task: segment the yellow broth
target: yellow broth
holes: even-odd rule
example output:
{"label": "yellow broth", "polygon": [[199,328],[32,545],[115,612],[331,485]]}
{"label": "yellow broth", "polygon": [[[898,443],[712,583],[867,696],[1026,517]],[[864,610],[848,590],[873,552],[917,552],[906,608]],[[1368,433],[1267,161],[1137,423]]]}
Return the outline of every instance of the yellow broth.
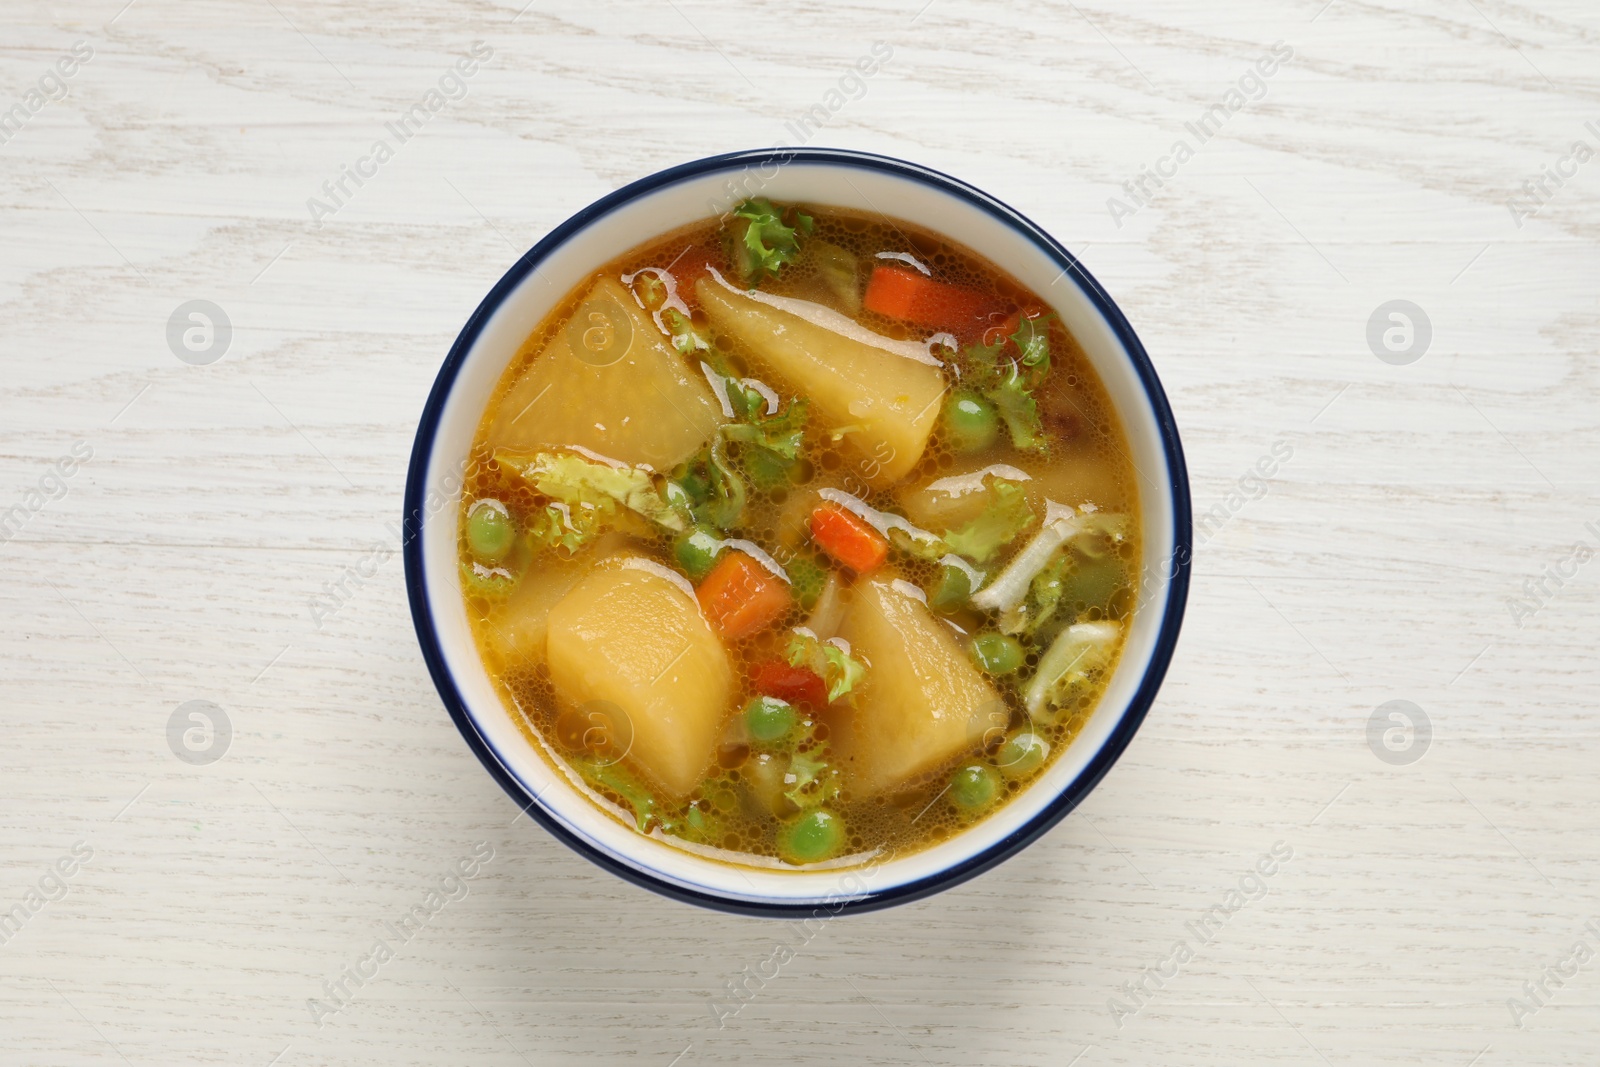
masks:
{"label": "yellow broth", "polygon": [[[917,513],[917,495],[928,482],[1000,464],[1026,475],[1030,497],[1126,518],[1125,534],[1095,561],[1079,555],[1064,562],[1069,583],[1092,570],[1102,594],[1057,610],[1047,629],[1106,619],[1121,622],[1113,652],[1050,716],[1032,720],[1022,700],[1030,674],[1037,671],[1045,640],[1021,640],[1025,660],[1010,676],[986,678],[1001,699],[973,718],[970,747],[925,772],[870,796],[855,786],[850,767],[833,767],[827,809],[844,828],[835,863],[926,849],[999,809],[1064,752],[1102,695],[1137,597],[1139,498],[1121,426],[1101,384],[1075,341],[1053,316],[1048,321],[1049,370],[1031,389],[1046,451],[1014,448],[1003,426],[995,443],[973,455],[959,455],[944,416],[910,472],[885,485],[873,460],[811,416],[796,461],[776,485],[752,480],[736,443],[727,450],[750,489],[740,519],[723,537],[754,543],[787,573],[798,568],[835,574],[845,603],[862,580],[818,550],[806,522],[823,489],[845,494],[881,516]],[[753,742],[742,711],[754,697],[761,665],[786,661],[786,644],[811,613],[799,603],[756,633],[726,642],[733,683],[707,779],[686,796],[673,797],[639,772],[627,750],[634,727],[625,718],[576,706],[557,692],[539,647],[507,654],[510,599],[467,580],[464,594],[480,652],[511,714],[532,743],[617,819],[666,841],[732,862],[771,866],[783,856],[782,833],[803,811],[772,791],[773,766],[797,757]],[[910,269],[919,263],[934,279],[982,295],[1002,332],[1016,312],[1045,305],[998,267],[934,233],[897,220],[826,209],[802,209],[814,222],[814,232],[798,235],[799,257],[759,281],[760,292],[829,306],[885,339],[922,342],[937,330],[854,306],[839,264],[854,261],[857,288],[884,264]],[[531,518],[552,502],[516,469],[496,460],[490,439],[503,406],[553,338],[586,325],[573,319],[598,280],[615,278],[644,307],[648,279],[670,275],[703,334],[706,319],[686,278],[699,258],[730,274],[727,220],[710,219],[638,246],[577,286],[533,331],[506,370],[480,424],[466,479],[461,515],[463,568],[472,569],[468,516],[479,500],[500,501],[521,537]],[[527,568],[523,581],[536,582],[575,555],[568,571],[620,546],[682,574],[672,535],[624,510],[597,549],[531,548],[520,539],[507,565]],[[717,334],[714,348],[725,371],[764,384],[783,406],[796,398],[740,339]],[[856,710],[848,699],[823,706],[794,704],[812,756],[829,757],[828,740]],[[875,579],[898,579],[928,593],[938,587],[944,567],[895,545]],[[1042,766],[1014,775],[996,761],[1005,738],[1026,729],[1048,741],[1049,755]],[[933,613],[965,649],[978,631],[996,629],[998,613],[969,606]],[[953,775],[974,764],[991,769],[970,774],[999,786],[994,800],[974,811],[952,799]],[[943,362],[946,393],[961,386],[963,345],[931,348]],[[982,568],[992,580],[1041,528],[1037,520]],[[604,410],[606,396],[538,397],[573,410]],[[640,787],[648,791],[649,817],[640,817]],[[705,352],[682,356],[693,369]],[[860,692],[873,684],[869,663]],[[780,209],[792,221],[799,208]]]}

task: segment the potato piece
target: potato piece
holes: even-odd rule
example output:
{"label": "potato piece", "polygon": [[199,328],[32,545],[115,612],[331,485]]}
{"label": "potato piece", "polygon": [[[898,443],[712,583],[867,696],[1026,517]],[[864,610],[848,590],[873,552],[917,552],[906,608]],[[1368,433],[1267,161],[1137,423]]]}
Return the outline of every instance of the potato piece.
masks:
{"label": "potato piece", "polygon": [[857,788],[868,795],[884,793],[978,745],[993,715],[1003,707],[999,696],[987,683],[946,626],[938,622],[905,584],[874,578],[858,584],[840,635],[869,663],[867,679],[859,690],[855,710],[842,715],[839,752]]}
{"label": "potato piece", "polygon": [[616,279],[607,277],[596,283],[570,322],[547,345],[501,403],[488,439],[489,448],[525,452],[552,447],[580,447],[632,466],[644,465],[666,472],[702,448],[724,418],[721,407],[697,366],[671,348],[660,330]]}
{"label": "potato piece", "polygon": [[727,653],[701,614],[696,601],[672,572],[640,556],[626,556],[603,565],[575,585],[549,612],[547,645],[550,676],[560,696],[576,705],[605,700],[621,709],[631,724],[632,743],[626,759],[675,801],[693,791],[709,771],[728,707],[733,677]]}
{"label": "potato piece", "polygon": [[945,385],[941,366],[920,344],[892,340],[867,331],[842,315],[820,305],[758,293],[739,293],[705,276],[695,286],[699,302],[714,326],[747,345],[758,359],[780,377],[789,388],[810,398],[820,421],[830,428],[856,427],[846,438],[861,458],[862,473],[874,484],[886,485],[903,477],[921,458],[938,417]]}

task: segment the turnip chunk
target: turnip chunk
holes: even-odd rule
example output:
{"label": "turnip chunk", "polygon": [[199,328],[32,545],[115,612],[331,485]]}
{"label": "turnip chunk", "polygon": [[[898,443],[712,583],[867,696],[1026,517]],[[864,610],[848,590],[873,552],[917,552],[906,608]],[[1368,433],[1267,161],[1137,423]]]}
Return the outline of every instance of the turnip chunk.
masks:
{"label": "turnip chunk", "polygon": [[1004,611],[1013,608],[1024,599],[1033,579],[1049,562],[1059,548],[1079,532],[1079,523],[1073,509],[1048,501],[1045,523],[1038,533],[986,587],[972,597],[971,603],[980,609]]}
{"label": "turnip chunk", "polygon": [[573,321],[552,336],[521,378],[500,403],[487,439],[491,449],[525,453],[555,448],[575,448],[628,465],[665,472],[702,448],[724,419],[721,407],[697,365],[676,352],[651,318],[615,278],[599,280],[579,306]]}
{"label": "turnip chunk", "polygon": [[630,556],[604,564],[579,583],[549,613],[547,646],[550,676],[560,697],[578,707],[595,700],[619,707],[631,726],[631,744],[626,759],[676,802],[694,790],[710,770],[732,690],[733,675],[728,656],[681,577],[644,557]]}
{"label": "turnip chunk", "polygon": [[841,718],[839,749],[846,772],[864,795],[883,794],[979,745],[989,715],[1004,705],[958,644],[948,627],[934,618],[918,597],[914,586],[880,579],[860,581],[839,635],[869,664],[866,679],[857,692],[856,708]]}
{"label": "turnip chunk", "polygon": [[858,455],[860,471],[869,481],[882,486],[902,478],[921,458],[938,417],[945,386],[941,363],[922,345],[878,336],[831,309],[816,304],[757,292],[745,294],[707,276],[697,283],[696,294],[712,325],[740,341],[791,390],[810,398],[820,422],[843,435]]}

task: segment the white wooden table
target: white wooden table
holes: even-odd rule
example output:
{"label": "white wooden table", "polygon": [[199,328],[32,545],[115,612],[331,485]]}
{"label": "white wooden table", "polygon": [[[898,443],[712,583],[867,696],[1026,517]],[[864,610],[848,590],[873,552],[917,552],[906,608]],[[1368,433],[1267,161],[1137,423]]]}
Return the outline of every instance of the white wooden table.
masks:
{"label": "white wooden table", "polygon": [[[1600,10],[1579,0],[1261,0],[1250,2],[790,4],[470,2],[12,0],[0,15],[0,148],[0,604],[0,937],[0,1062],[7,1064],[1079,1064],[1594,1064],[1599,1025],[1600,740],[1594,725],[1600,377],[1600,160],[1600,68]],[[976,881],[916,905],[798,931],[671,904],[604,874],[533,827],[475,762],[442,709],[417,652],[391,535],[415,422],[440,360],[472,307],[518,254],[573,211],[625,182],[688,157],[802,139],[907,157],[964,177],[1020,208],[1073,247],[1121,303],[1153,354],[1181,423],[1203,527],[1185,633],[1163,694],[1127,755],[1080,810],[1026,853]],[[390,127],[480,42],[491,52],[403,144]],[[396,924],[482,841],[494,857],[408,936]],[[719,1028],[713,1009],[783,942],[797,955]],[[193,299],[221,307],[232,337],[194,335],[169,345],[168,318]],[[1420,707],[1432,731],[1395,729],[1369,745],[1369,719],[1394,699]],[[1376,350],[1368,320],[1394,299],[1422,309],[1431,337],[1380,317]],[[1274,845],[1292,855],[1244,902],[1228,895]],[[893,50],[882,72],[828,96],[876,40]],[[1123,186],[1144,168],[1170,174],[1142,205]],[[221,708],[232,734],[201,729],[190,700]],[[1268,78],[1250,72],[1277,40],[1294,55]],[[312,1011],[336,980],[352,994],[337,1014]]]}

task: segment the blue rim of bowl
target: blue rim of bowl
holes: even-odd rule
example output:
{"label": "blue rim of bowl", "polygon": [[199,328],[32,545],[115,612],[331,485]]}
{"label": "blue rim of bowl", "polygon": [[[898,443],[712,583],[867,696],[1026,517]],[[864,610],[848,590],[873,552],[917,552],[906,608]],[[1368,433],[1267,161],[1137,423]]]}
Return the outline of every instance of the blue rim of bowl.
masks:
{"label": "blue rim of bowl", "polygon": [[[489,773],[532,819],[574,851],[619,877],[674,900],[735,914],[782,919],[818,914],[860,913],[918,900],[981,875],[1031,844],[1071,812],[1108,772],[1136,734],[1160,687],[1174,652],[1186,604],[1192,548],[1192,512],[1186,466],[1175,420],[1152,363],[1130,324],[1109,295],[1067,249],[1021,213],[971,185],[936,170],[891,157],[840,149],[777,148],[723,154],[693,161],[644,177],[590,204],[551,231],[513,265],[484,298],[463,327],[440,370],[421,416],[408,471],[403,514],[403,552],[408,598],[421,649],[438,692],[463,737]],[[509,295],[555,249],[618,206],[684,180],[718,172],[794,163],[834,165],[879,171],[928,185],[968,202],[1031,240],[1060,265],[1109,323],[1137,373],[1158,426],[1171,479],[1174,538],[1162,625],[1140,684],[1109,737],[1086,766],[1044,809],[1012,834],[957,864],[915,881],[828,902],[751,901],[688,888],[642,871],[584,841],[527,793],[478,730],[448,668],[432,619],[424,580],[421,534],[426,478],[440,417],[460,368],[488,319]]]}

